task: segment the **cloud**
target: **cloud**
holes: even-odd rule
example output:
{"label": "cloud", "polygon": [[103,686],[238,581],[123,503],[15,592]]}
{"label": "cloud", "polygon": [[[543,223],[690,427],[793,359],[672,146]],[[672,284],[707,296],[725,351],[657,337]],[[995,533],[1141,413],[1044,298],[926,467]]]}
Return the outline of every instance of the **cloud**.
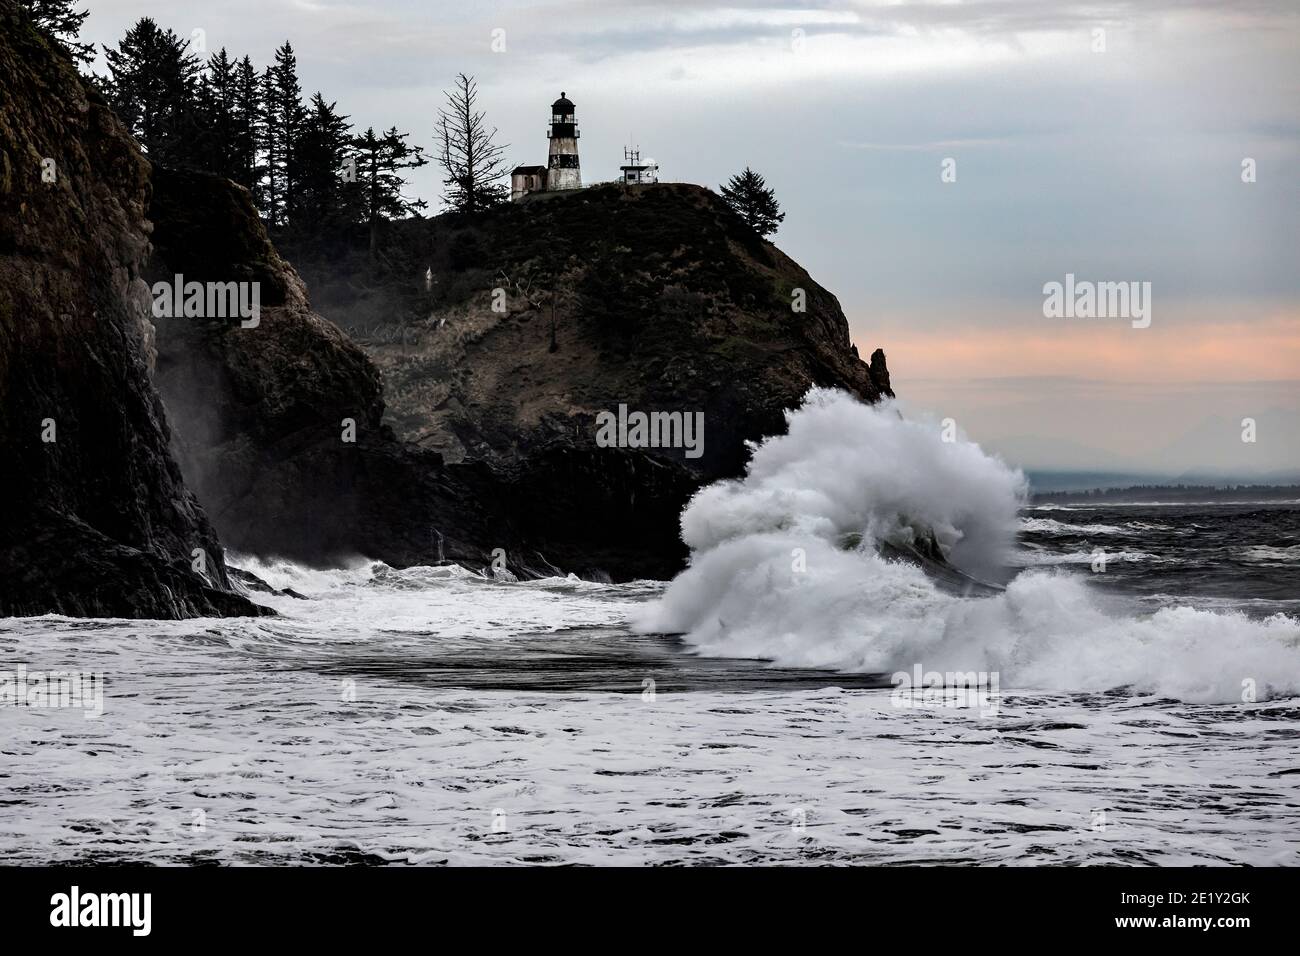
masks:
{"label": "cloud", "polygon": [[[110,43],[146,14],[183,34],[204,27],[209,43],[266,64],[285,37],[293,39],[306,92],[319,89],[359,126],[396,126],[428,149],[441,91],[459,70],[478,74],[482,104],[514,164],[544,159],[546,107],[562,88],[577,102],[585,180],[612,178],[629,142],[659,160],[664,178],[716,185],[747,164],[764,174],[788,213],[776,242],[841,299],[860,348],[886,347],[901,395],[919,378],[942,379],[954,390],[970,375],[1087,375],[1119,381],[1296,377],[1300,306],[1300,204],[1292,172],[1300,162],[1300,11],[1291,0],[1160,0],[893,2],[510,0],[472,4],[447,0],[227,0],[94,0],[86,38]],[[1048,326],[1041,314],[1041,285],[1068,272],[1087,279],[1152,281],[1156,312],[1151,330]],[[1045,427],[1035,404],[1053,405],[1059,385],[1040,380],[989,426],[1031,435]],[[433,165],[415,172],[412,191],[437,203],[441,174]],[[1134,391],[1131,400],[1160,406],[1159,428],[1178,430],[1178,409]],[[941,182],[939,159],[956,159],[957,181]],[[1241,182],[1242,157],[1257,160],[1258,180]],[[1101,431],[1095,447],[1117,453],[1121,443]],[[1105,29],[1106,52],[1093,53],[1092,30]],[[505,29],[506,53],[490,50],[495,29]]]}
{"label": "cloud", "polygon": [[959,138],[915,143],[851,142],[841,142],[840,146],[851,149],[878,151],[899,151],[910,152],[921,151],[950,150],[960,148],[976,148],[990,146],[1007,146],[1013,141],[1007,138]]}

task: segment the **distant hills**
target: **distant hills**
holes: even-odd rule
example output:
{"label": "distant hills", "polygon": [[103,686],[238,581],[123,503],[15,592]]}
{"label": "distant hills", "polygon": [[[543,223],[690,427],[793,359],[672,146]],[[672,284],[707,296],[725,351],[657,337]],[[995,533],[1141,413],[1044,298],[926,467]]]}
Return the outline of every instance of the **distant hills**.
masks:
{"label": "distant hills", "polygon": [[1257,474],[1220,474],[1205,472],[1191,472],[1168,474],[1125,471],[1087,471],[1023,469],[1035,497],[1049,494],[1099,491],[1125,491],[1136,488],[1183,489],[1224,491],[1234,489],[1294,488],[1300,486],[1300,471],[1276,471]]}
{"label": "distant hills", "polygon": [[1035,503],[1137,502],[1171,501],[1209,501],[1229,503],[1245,501],[1300,500],[1300,484],[1272,485],[1242,484],[1226,485],[1172,484],[1142,484],[1123,487],[1110,487],[1081,490],[1046,492],[1034,491],[1031,500]]}

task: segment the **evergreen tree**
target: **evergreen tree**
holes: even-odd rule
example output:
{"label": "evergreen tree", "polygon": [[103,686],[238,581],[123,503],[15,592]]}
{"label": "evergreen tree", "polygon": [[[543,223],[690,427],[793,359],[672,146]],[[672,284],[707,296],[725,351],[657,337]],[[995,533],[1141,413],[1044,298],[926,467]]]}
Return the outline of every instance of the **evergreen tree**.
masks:
{"label": "evergreen tree", "polygon": [[261,167],[258,159],[261,100],[258,75],[249,57],[245,55],[235,66],[233,84],[232,117],[232,166],[231,179],[253,191],[256,197],[261,176]]}
{"label": "evergreen tree", "polygon": [[417,199],[408,199],[401,194],[405,183],[401,170],[425,166],[427,162],[419,147],[409,146],[405,141],[410,134],[400,134],[394,127],[378,137],[372,127],[351,142],[355,151],[363,217],[370,227],[370,253],[373,260],[376,252],[379,224],[382,220],[404,217],[427,207],[427,203]]}
{"label": "evergreen tree", "polygon": [[218,53],[211,55],[198,85],[198,97],[204,122],[203,131],[205,169],[227,178],[235,178],[238,163],[236,137],[236,64],[231,61],[224,46]]}
{"label": "evergreen tree", "polygon": [[79,34],[83,23],[89,15],[89,11],[78,12],[73,8],[75,0],[20,0],[22,6],[40,31],[52,40],[75,60],[82,63],[89,63],[93,58],[93,44],[79,42]]}
{"label": "evergreen tree", "polygon": [[257,116],[256,137],[261,160],[255,193],[257,204],[263,219],[274,229],[284,220],[282,141],[280,137],[275,104],[276,94],[275,80],[272,68],[268,66],[262,72],[259,82],[260,91]]}
{"label": "evergreen tree", "polygon": [[132,132],[153,161],[169,165],[204,165],[194,114],[198,103],[197,91],[198,59],[188,51],[188,40],[182,40],[171,30],[162,31],[151,18],[141,18],[127,33],[115,49],[104,47],[110,75],[102,81],[109,104]]}
{"label": "evergreen tree", "polygon": [[261,73],[258,136],[262,162],[258,205],[272,230],[288,224],[293,215],[298,184],[297,163],[300,155],[294,146],[300,134],[306,111],[301,100],[301,89],[297,75],[296,57],[290,42],[286,42],[276,50],[274,66],[269,66]]}
{"label": "evergreen tree", "polygon": [[446,173],[444,200],[453,210],[471,212],[505,201],[510,189],[500,181],[506,173],[503,147],[494,143],[496,128],[489,130],[484,121],[484,113],[475,109],[477,90],[474,78],[459,73],[455,89],[445,94],[447,103],[439,112],[437,136],[440,144],[439,159]]}
{"label": "evergreen tree", "polygon": [[327,103],[318,91],[312,98],[301,126],[300,134],[293,146],[298,183],[292,221],[295,231],[308,232],[354,220],[360,212],[356,207],[356,165],[350,123],[336,112],[336,103]]}
{"label": "evergreen tree", "polygon": [[727,186],[720,187],[721,197],[743,220],[761,236],[765,237],[775,232],[786,216],[780,210],[772,189],[766,187],[763,177],[747,167],[742,173],[732,177]]}
{"label": "evergreen tree", "polygon": [[306,113],[301,97],[301,89],[297,75],[296,58],[290,42],[286,41],[275,53],[275,66],[271,68],[271,96],[268,105],[267,141],[275,144],[275,163],[268,162],[268,173],[279,180],[278,191],[281,201],[281,218],[272,220],[273,225],[283,225],[293,216],[297,200],[298,182],[297,161],[299,157],[296,145]]}

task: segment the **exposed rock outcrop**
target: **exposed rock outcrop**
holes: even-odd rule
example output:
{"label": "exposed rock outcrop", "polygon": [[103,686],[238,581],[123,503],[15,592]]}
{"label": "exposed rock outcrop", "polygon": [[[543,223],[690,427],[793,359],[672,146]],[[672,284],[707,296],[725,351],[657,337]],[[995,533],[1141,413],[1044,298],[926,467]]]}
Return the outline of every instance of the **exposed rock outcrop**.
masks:
{"label": "exposed rock outcrop", "polygon": [[[400,566],[449,560],[484,568],[499,548],[516,574],[572,572],[618,578],[672,576],[686,559],[676,524],[683,505],[702,483],[741,471],[747,441],[783,428],[782,412],[814,385],[840,386],[872,401],[889,388],[882,352],[868,365],[858,358],[835,299],[771,244],[759,239],[707,190],[683,185],[629,193],[607,188],[497,209],[468,221],[456,216],[397,224],[384,256],[393,264],[377,282],[366,259],[306,255],[338,318],[359,328],[365,350],[312,310],[303,281],[271,244],[245,190],[215,176],[156,168],[151,216],[155,228],[150,280],[259,283],[261,310],[256,328],[241,328],[237,319],[158,319],[158,383],[177,427],[175,447],[184,471],[230,547],[322,564],[363,556]],[[596,415],[624,404],[634,410],[703,413],[706,432],[699,457],[678,448],[600,447],[596,441]],[[404,341],[384,345],[396,329]]]}
{"label": "exposed rock outcrop", "polygon": [[452,214],[392,224],[384,253],[388,268],[376,283],[363,264],[292,247],[289,253],[310,285],[317,308],[352,334],[384,373],[388,420],[400,436],[444,452],[449,461],[469,457],[510,464],[557,442],[573,449],[593,450],[596,413],[626,404],[633,410],[703,412],[706,432],[702,457],[687,458],[680,449],[652,449],[649,454],[706,480],[738,473],[747,457],[744,442],[783,429],[783,410],[796,405],[812,385],[841,387],[870,402],[891,391],[883,352],[877,350],[869,365],[857,357],[839,302],[778,248],[757,236],[710,190],[685,183],[625,188],[614,184],[537,197],[470,216]]}
{"label": "exposed rock outcrop", "polygon": [[[476,460],[490,464],[505,489],[502,502],[516,530],[564,568],[604,567],[616,577],[674,574],[686,557],[676,528],[681,508],[701,484],[740,473],[747,459],[746,442],[784,430],[784,415],[813,385],[843,388],[870,402],[892,394],[883,351],[862,362],[850,341],[847,323],[836,299],[774,245],[759,238],[712,191],[685,183],[625,188],[615,185],[554,194],[468,216],[452,214],[390,225],[377,271],[363,257],[312,241],[289,250],[311,286],[316,307],[351,333],[383,372],[388,421],[399,436],[442,453],[449,462]],[[698,457],[683,448],[610,448],[597,446],[598,415],[628,411],[701,414],[705,432]]]}
{"label": "exposed rock outcrop", "polygon": [[[392,224],[376,265],[339,235],[292,248],[332,323],[313,311],[302,279],[270,242],[246,191],[219,177],[151,167],[99,96],[81,82],[70,62],[0,0],[0,398],[0,449],[0,612],[166,617],[265,612],[234,591],[220,545],[319,564],[366,556],[399,566],[448,560],[483,568],[501,553],[515,573],[669,577],[686,560],[676,523],[685,501],[704,483],[741,472],[746,442],[782,429],[782,412],[814,385],[842,387],[871,402],[891,391],[882,351],[861,362],[836,299],[775,247],[757,237],[708,190],[695,186],[600,187],[493,209],[472,218],[456,215]],[[152,317],[149,283],[183,281],[256,284],[260,310],[256,327],[241,327],[240,317]],[[702,443],[694,447],[605,447],[597,439],[599,415],[626,410],[703,417]]]}
{"label": "exposed rock outcrop", "polygon": [[242,327],[239,318],[158,318],[158,384],[176,427],[175,450],[184,472],[230,548],[322,565],[368,556],[399,566],[448,560],[478,567],[489,565],[494,548],[502,548],[517,569],[548,570],[538,557],[528,552],[500,508],[495,475],[478,464],[446,468],[439,454],[401,443],[383,423],[384,405],[379,374],[366,354],[335,326],[312,311],[302,280],[270,243],[246,190],[217,176],[155,167],[152,206],[154,253],[148,272],[152,281],[258,283],[261,307],[256,327]]}
{"label": "exposed rock outcrop", "polygon": [[63,614],[163,618],[262,613],[262,609],[231,590],[219,541],[168,451],[169,435],[163,408],[150,381],[154,331],[149,319],[149,292],[140,275],[148,246],[149,165],[100,96],[81,81],[70,61],[37,33],[11,0],[0,0],[0,326],[0,615]]}

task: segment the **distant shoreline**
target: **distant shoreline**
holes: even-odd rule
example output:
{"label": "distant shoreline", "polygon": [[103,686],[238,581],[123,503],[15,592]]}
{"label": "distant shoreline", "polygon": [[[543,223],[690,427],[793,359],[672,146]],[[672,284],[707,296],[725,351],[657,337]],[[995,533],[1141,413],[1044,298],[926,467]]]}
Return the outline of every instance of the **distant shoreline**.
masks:
{"label": "distant shoreline", "polygon": [[1144,484],[1125,487],[1097,488],[1089,490],[1035,492],[1030,495],[1030,504],[1057,503],[1135,502],[1178,501],[1206,501],[1218,503],[1300,500],[1300,485],[1260,485],[1240,484],[1225,486],[1189,484]]}

